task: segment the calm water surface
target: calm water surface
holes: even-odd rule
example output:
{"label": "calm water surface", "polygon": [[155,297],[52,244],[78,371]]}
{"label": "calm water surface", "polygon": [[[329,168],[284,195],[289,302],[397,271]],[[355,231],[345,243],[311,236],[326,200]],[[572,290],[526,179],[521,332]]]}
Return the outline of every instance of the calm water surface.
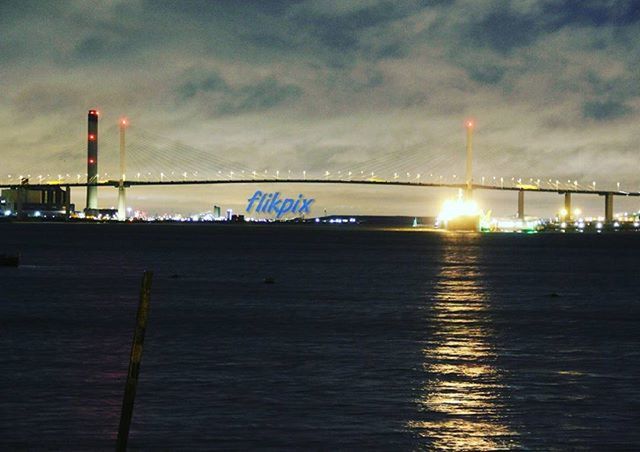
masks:
{"label": "calm water surface", "polygon": [[[142,270],[154,270],[151,310],[130,440],[131,449],[202,450],[273,449],[479,450],[512,449],[635,449],[640,447],[640,282],[638,270],[639,235],[462,235],[413,232],[306,228],[182,225],[0,224],[0,252],[21,250],[24,266],[0,269],[0,449],[110,450],[114,448]],[[264,277],[274,277],[276,284],[263,284]]]}

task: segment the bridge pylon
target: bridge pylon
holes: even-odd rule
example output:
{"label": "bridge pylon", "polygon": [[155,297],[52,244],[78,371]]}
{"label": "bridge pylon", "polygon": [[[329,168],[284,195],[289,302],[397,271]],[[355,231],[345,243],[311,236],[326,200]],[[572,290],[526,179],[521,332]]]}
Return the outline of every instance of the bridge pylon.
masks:
{"label": "bridge pylon", "polygon": [[117,216],[120,221],[126,221],[126,195],[124,183],[125,179],[125,160],[126,154],[125,131],[128,124],[126,119],[122,118],[119,123],[120,137],[120,175],[118,187],[118,209]]}
{"label": "bridge pylon", "polygon": [[473,136],[473,130],[475,125],[473,120],[470,119],[465,122],[466,134],[466,166],[465,181],[466,185],[465,194],[466,199],[472,199],[473,185],[472,166],[473,150],[472,146]]}

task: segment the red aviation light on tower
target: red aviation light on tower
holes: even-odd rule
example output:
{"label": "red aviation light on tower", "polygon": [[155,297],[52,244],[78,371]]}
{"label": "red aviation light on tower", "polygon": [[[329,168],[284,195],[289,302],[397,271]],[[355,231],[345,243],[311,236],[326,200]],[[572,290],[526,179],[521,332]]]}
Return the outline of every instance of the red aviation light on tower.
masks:
{"label": "red aviation light on tower", "polygon": [[95,134],[89,134],[88,137],[89,141],[95,141],[96,137]]}
{"label": "red aviation light on tower", "polygon": [[121,118],[120,121],[120,125],[124,127],[128,126],[129,124],[128,120],[126,119],[128,118]]}
{"label": "red aviation light on tower", "polygon": [[472,119],[467,119],[465,122],[465,127],[468,129],[473,129],[475,126],[475,121]]}

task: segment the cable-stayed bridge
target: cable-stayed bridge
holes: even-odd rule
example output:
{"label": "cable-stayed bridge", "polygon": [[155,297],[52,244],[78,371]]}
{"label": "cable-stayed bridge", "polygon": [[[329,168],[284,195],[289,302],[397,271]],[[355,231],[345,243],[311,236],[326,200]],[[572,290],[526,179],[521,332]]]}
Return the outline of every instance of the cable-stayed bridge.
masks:
{"label": "cable-stayed bridge", "polygon": [[[494,149],[484,150],[472,160],[471,139],[472,125],[467,127],[466,173],[462,174],[454,170],[465,167],[465,153],[429,151],[422,142],[404,143],[399,147],[388,151],[374,153],[374,158],[349,158],[349,152],[331,153],[325,161],[315,159],[306,166],[302,159],[293,158],[278,169],[267,159],[261,160],[258,149],[251,153],[239,147],[225,150],[225,155],[215,150],[204,150],[142,130],[125,123],[107,128],[100,136],[100,159],[98,163],[97,111],[91,110],[87,145],[79,145],[58,151],[28,168],[21,168],[19,164],[3,165],[5,169],[0,175],[0,187],[18,189],[28,180],[29,187],[88,187],[88,195],[99,187],[118,187],[124,193],[125,188],[139,186],[269,183],[322,184],[352,184],[386,186],[440,187],[465,190],[468,194],[474,190],[518,191],[518,215],[524,218],[524,192],[556,193],[565,195],[565,207],[570,211],[572,193],[604,196],[605,217],[609,222],[613,217],[613,196],[640,196],[640,192],[624,190],[618,182],[615,189],[602,187],[594,181],[579,180],[575,174],[543,175],[533,173],[535,166],[528,158],[505,162],[503,154]],[[525,176],[501,175],[499,168],[507,166]],[[95,130],[91,128],[91,112],[94,112]],[[472,176],[471,161],[476,165]],[[87,147],[90,151],[87,161]]]}

